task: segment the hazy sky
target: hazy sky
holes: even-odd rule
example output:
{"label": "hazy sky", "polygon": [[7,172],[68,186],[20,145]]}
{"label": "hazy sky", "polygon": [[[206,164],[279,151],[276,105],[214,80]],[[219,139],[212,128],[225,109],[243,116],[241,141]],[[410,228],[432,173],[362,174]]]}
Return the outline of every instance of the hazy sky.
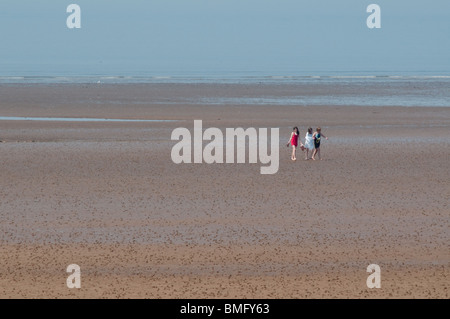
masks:
{"label": "hazy sky", "polygon": [[[131,0],[125,1],[103,0],[1,0],[0,5],[0,75],[57,74],[89,75],[94,74],[134,75],[147,74],[203,74],[248,73],[293,75],[318,72],[363,71],[415,72],[426,71],[450,74],[450,0],[307,0]],[[71,2],[81,6],[81,29],[68,29],[66,25],[66,8]],[[368,29],[366,8],[371,2],[381,6],[381,29]]]}

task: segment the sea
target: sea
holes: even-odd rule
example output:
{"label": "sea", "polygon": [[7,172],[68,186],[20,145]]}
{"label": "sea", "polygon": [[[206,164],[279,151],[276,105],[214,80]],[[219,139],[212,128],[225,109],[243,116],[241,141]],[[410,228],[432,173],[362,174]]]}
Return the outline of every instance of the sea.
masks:
{"label": "sea", "polygon": [[[106,85],[111,84],[155,84],[159,83],[194,84],[208,84],[287,85],[312,86],[319,94],[300,94],[296,96],[290,96],[264,94],[257,96],[242,96],[236,97],[230,96],[200,97],[190,101],[176,101],[171,103],[219,105],[346,105],[362,106],[450,107],[450,73],[440,72],[417,71],[413,72],[374,71],[322,71],[309,73],[299,72],[291,74],[270,74],[259,72],[188,73],[176,72],[161,72],[157,73],[143,72],[137,74],[56,74],[47,74],[42,72],[24,75],[16,74],[0,75],[0,85],[5,86],[11,85],[82,84]],[[338,93],[331,91],[328,95],[329,88],[334,86],[341,88]]]}

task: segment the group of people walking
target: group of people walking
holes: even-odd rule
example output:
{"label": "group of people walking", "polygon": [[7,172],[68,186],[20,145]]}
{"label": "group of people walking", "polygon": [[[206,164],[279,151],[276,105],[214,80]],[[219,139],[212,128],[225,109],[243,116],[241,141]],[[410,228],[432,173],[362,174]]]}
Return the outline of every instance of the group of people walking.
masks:
{"label": "group of people walking", "polygon": [[[288,144],[287,142],[287,147],[292,146],[292,151],[291,160],[296,161],[296,151],[299,143],[300,145],[300,148],[303,152],[306,148],[306,152],[305,161],[310,159],[315,160],[316,155],[320,161],[321,160],[320,149],[321,138],[329,139],[321,132],[321,127],[317,127],[315,132],[313,134],[313,130],[310,126],[308,129],[305,138],[305,143],[303,144],[300,138],[300,144],[299,142],[299,138],[300,132],[298,127],[294,127],[292,132]],[[311,157],[309,157],[309,153],[311,153]]]}

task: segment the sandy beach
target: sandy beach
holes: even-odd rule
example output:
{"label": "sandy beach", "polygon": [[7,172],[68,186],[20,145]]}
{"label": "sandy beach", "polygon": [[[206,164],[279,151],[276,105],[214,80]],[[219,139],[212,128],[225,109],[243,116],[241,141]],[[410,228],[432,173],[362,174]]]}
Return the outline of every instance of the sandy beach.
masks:
{"label": "sandy beach", "polygon": [[[450,268],[449,200],[450,196],[450,107],[427,107],[316,105],[312,106],[233,104],[220,106],[220,99],[253,98],[266,94],[273,96],[294,96],[312,94],[336,95],[338,99],[359,90],[375,90],[384,88],[342,86],[205,84],[189,84],[67,85],[0,85],[0,116],[49,117],[72,117],[169,120],[174,122],[90,122],[0,121],[0,298],[449,298]],[[280,167],[275,175],[260,175],[260,164],[174,164],[171,159],[171,132],[178,127],[192,128],[194,119],[202,119],[204,127],[276,127],[280,128]],[[285,145],[293,126],[299,126],[302,141],[308,126],[321,126],[329,140],[322,142],[322,161],[304,161],[301,151],[296,162],[290,161],[290,151]],[[77,263],[81,268],[82,289],[68,289],[66,266]],[[378,264],[381,268],[381,289],[369,289],[366,285],[368,264]]]}

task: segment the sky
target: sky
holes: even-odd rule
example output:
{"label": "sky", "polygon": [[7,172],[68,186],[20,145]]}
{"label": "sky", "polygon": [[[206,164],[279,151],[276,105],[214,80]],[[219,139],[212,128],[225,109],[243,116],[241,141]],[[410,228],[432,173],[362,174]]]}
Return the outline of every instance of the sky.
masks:
{"label": "sky", "polygon": [[[450,75],[450,1],[446,0],[338,0],[129,0],[125,1],[101,0],[1,0],[0,5],[0,76],[21,75],[211,75],[241,74],[294,75],[343,72],[370,73],[412,73],[428,72]],[[67,7],[71,2],[81,6],[81,29],[70,29],[66,27]],[[373,2],[381,7],[381,29],[368,29],[366,7]]]}

